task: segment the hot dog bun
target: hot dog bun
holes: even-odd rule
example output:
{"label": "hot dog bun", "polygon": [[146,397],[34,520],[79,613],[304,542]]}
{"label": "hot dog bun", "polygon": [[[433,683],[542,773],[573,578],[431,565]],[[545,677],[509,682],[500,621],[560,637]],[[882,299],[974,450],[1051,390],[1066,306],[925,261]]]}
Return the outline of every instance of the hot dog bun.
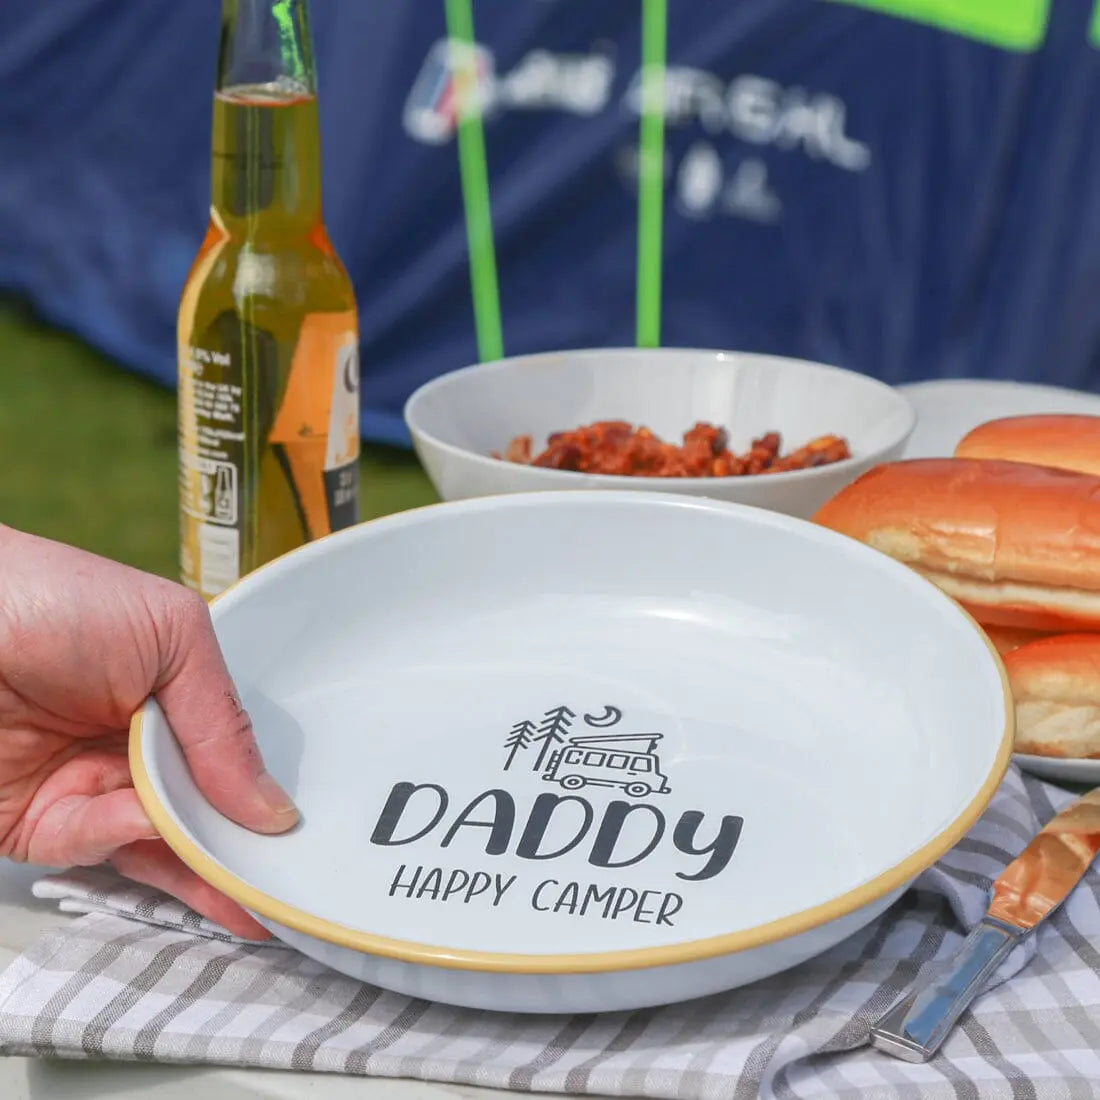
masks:
{"label": "hot dog bun", "polygon": [[814,521],[864,542],[919,571],[962,604],[980,623],[1055,632],[1100,628],[1100,477],[1016,462],[982,459],[914,459],[884,464],[870,470],[833,497],[815,514]]}
{"label": "hot dog bun", "polygon": [[1055,636],[1048,632],[1016,627],[1008,627],[989,624],[984,624],[982,628],[998,652],[1003,656],[1026,644],[1049,637]]}
{"label": "hot dog bun", "polygon": [[1100,475],[1100,417],[1076,414],[1045,414],[1010,417],[992,420],[975,428],[962,439],[955,450],[956,457],[1012,460]]}
{"label": "hot dog bun", "polygon": [[1100,758],[1100,634],[1062,634],[1026,644],[1012,651],[1004,659],[1015,702],[1017,727],[1015,748],[1018,752],[1048,756],[1076,758]]}

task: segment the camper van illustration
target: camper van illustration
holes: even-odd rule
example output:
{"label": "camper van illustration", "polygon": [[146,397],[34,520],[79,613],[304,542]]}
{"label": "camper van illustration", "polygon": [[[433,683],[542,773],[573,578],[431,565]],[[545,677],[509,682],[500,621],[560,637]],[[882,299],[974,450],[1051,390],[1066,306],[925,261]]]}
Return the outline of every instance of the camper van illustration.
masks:
{"label": "camper van illustration", "polygon": [[559,784],[568,791],[576,791],[588,786],[620,787],[632,798],[641,798],[653,794],[661,794],[670,792],[669,780],[662,772],[656,745],[664,736],[660,733],[574,736],[561,748],[550,755],[541,779]]}

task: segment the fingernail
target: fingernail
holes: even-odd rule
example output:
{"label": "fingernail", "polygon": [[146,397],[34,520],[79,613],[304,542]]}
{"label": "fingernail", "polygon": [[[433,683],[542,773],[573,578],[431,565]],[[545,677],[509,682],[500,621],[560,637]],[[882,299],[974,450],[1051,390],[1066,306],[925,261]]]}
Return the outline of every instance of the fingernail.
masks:
{"label": "fingernail", "polygon": [[290,816],[297,817],[298,811],[292,799],[275,780],[270,774],[265,771],[258,776],[256,782],[261,796],[270,809],[275,813],[281,816]]}

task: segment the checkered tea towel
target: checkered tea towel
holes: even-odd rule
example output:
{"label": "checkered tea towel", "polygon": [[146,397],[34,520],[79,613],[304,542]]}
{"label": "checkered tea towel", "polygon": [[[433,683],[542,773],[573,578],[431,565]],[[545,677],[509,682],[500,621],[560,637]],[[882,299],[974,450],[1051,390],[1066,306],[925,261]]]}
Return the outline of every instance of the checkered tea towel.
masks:
{"label": "checkered tea towel", "polygon": [[35,892],[80,915],[69,927],[49,933],[0,975],[0,1051],[11,1054],[233,1065],[422,1079],[508,1089],[622,1096],[694,1098],[952,1098],[1059,1100],[1100,1097],[1100,873],[1095,869],[1058,914],[1010,958],[931,1064],[912,1066],[891,1059],[868,1047],[869,1026],[921,972],[947,957],[982,914],[990,881],[1071,795],[1012,771],[973,831],[882,918],[830,952],[781,975],[729,993],[664,1008],[607,1015],[516,1017],[447,1007],[382,991],[337,974],[283,946],[238,941],[161,894],[123,882],[104,871],[81,871],[42,880]]}

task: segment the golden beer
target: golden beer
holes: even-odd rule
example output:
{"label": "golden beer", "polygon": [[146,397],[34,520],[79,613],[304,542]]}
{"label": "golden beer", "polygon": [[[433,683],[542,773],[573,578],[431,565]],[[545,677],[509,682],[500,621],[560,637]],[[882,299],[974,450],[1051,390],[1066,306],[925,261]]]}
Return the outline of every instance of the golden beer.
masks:
{"label": "golden beer", "polygon": [[179,390],[180,566],[183,581],[209,599],[253,569],[292,548],[358,521],[359,389],[357,312],[352,284],[327,235],[322,217],[319,124],[306,0],[225,0],[212,136],[212,193],[209,226],[182,293],[178,321]]}

